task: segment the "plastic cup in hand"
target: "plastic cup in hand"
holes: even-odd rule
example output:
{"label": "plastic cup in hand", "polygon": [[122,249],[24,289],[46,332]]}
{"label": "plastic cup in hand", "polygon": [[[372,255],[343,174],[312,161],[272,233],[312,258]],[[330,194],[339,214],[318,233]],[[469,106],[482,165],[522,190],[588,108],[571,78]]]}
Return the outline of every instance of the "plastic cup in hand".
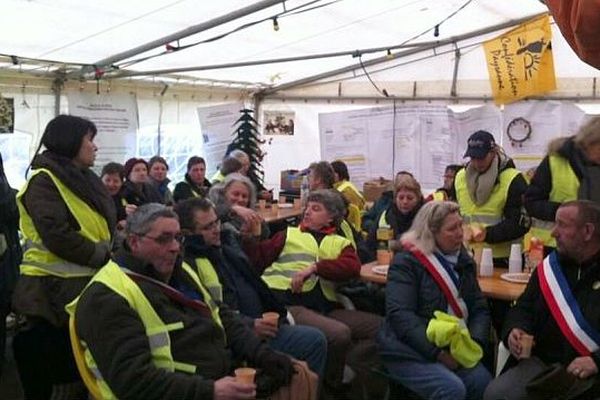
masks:
{"label": "plastic cup in hand", "polygon": [[520,358],[527,358],[531,357],[531,350],[533,345],[533,341],[534,337],[532,335],[526,334],[522,334],[519,339],[519,342],[521,346],[521,351]]}
{"label": "plastic cup in hand", "polygon": [[253,384],[255,379],[256,371],[254,368],[238,368],[234,370],[236,381],[240,383]]}
{"label": "plastic cup in hand", "polygon": [[262,319],[269,324],[273,326],[277,326],[280,315],[276,312],[266,312],[262,314]]}
{"label": "plastic cup in hand", "polygon": [[377,264],[380,265],[389,265],[391,261],[392,255],[390,251],[386,249],[378,249],[377,252]]}
{"label": "plastic cup in hand", "polygon": [[509,259],[509,273],[518,273],[522,272],[522,266],[523,266],[521,250],[521,244],[512,244]]}
{"label": "plastic cup in hand", "polygon": [[483,248],[481,253],[480,272],[480,276],[493,276],[493,256],[491,248]]}

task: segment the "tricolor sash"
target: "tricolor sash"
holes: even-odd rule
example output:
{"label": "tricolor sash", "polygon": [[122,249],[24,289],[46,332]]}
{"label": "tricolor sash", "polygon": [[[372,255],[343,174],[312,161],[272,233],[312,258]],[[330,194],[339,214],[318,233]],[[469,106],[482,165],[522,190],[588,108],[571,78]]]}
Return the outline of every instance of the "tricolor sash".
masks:
{"label": "tricolor sash", "polygon": [[600,335],[585,319],[561,269],[556,251],[554,251],[544,259],[537,268],[538,277],[542,293],[549,309],[552,315],[564,336],[577,352],[582,356],[588,356],[600,348]]}
{"label": "tricolor sash", "polygon": [[430,274],[441,290],[446,298],[449,306],[448,311],[457,317],[467,321],[468,317],[468,311],[464,300],[460,297],[457,284],[451,274],[434,254],[426,255],[413,245],[403,241],[403,246],[414,255]]}

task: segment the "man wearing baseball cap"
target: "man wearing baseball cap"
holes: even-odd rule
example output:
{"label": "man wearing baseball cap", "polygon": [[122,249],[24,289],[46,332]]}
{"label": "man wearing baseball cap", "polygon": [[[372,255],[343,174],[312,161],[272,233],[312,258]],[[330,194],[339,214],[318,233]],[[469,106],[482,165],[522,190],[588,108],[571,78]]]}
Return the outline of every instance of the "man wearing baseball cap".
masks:
{"label": "man wearing baseball cap", "polygon": [[514,163],[495,142],[493,135],[486,131],[481,130],[472,134],[468,140],[468,146],[464,156],[471,157],[465,168],[457,173],[455,183],[456,195],[464,221],[471,225],[473,233],[470,244],[481,243],[486,247],[491,247],[495,265],[507,267],[511,243],[521,243],[522,237],[527,231],[529,227],[528,218],[522,218],[522,197],[527,187],[527,183],[521,173],[515,167]]}

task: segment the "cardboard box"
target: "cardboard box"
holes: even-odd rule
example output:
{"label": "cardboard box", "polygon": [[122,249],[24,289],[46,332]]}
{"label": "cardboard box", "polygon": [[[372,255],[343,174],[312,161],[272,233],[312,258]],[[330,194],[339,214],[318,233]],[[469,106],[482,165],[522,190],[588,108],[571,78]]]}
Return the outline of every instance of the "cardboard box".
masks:
{"label": "cardboard box", "polygon": [[381,196],[383,192],[392,189],[392,181],[384,178],[378,178],[365,182],[363,186],[363,194],[366,201],[371,202],[375,202]]}
{"label": "cardboard box", "polygon": [[296,170],[285,170],[280,172],[280,191],[299,192],[301,187],[302,179],[302,175],[300,175],[300,171]]}

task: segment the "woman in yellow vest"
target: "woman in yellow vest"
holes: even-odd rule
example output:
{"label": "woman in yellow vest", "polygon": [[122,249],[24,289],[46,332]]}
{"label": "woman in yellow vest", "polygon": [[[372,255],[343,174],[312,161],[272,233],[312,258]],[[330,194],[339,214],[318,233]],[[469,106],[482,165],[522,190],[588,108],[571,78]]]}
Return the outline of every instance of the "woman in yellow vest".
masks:
{"label": "woman in yellow vest", "polygon": [[113,201],[97,175],[90,169],[94,164],[97,148],[93,141],[97,131],[93,122],[74,116],[60,115],[48,123],[40,143],[47,150],[35,156],[31,163],[32,171],[27,182],[17,196],[20,218],[20,228],[25,240],[23,261],[20,268],[21,275],[13,296],[13,307],[16,312],[27,317],[27,325],[14,337],[14,351],[26,398],[39,399],[51,398],[54,385],[54,393],[68,394],[70,389],[77,391],[79,378],[69,344],[68,317],[63,307],[78,295],[96,271],[109,260],[111,235],[115,227],[116,219]]}
{"label": "woman in yellow vest", "polygon": [[375,254],[378,247],[384,246],[387,250],[389,247],[389,241],[399,239],[401,235],[409,229],[415,216],[423,204],[423,198],[420,185],[416,179],[408,175],[403,175],[396,180],[394,191],[394,201],[388,207],[379,214],[376,225],[372,227],[368,234],[367,240],[367,244],[371,253],[371,259],[375,259]]}
{"label": "woman in yellow vest", "polygon": [[353,357],[354,344],[373,340],[381,320],[380,316],[360,311],[342,309],[336,301],[335,284],[359,277],[361,264],[350,240],[335,233],[343,218],[346,210],[342,197],[334,189],[314,190],[308,195],[306,209],[300,226],[277,232],[271,239],[252,244],[246,243],[245,249],[252,263],[274,293],[279,301],[287,306],[296,324],[316,327],[324,333],[328,342],[328,350],[325,377],[325,387],[339,391],[342,381],[345,360],[358,359]]}
{"label": "woman in yellow vest", "polygon": [[544,243],[546,253],[555,248],[557,244],[550,234],[558,207],[564,202],[578,199],[600,202],[600,117],[595,117],[581,127],[575,136],[556,139],[550,143],[547,155],[538,166],[524,197],[524,204],[532,219],[531,234],[541,239]]}

